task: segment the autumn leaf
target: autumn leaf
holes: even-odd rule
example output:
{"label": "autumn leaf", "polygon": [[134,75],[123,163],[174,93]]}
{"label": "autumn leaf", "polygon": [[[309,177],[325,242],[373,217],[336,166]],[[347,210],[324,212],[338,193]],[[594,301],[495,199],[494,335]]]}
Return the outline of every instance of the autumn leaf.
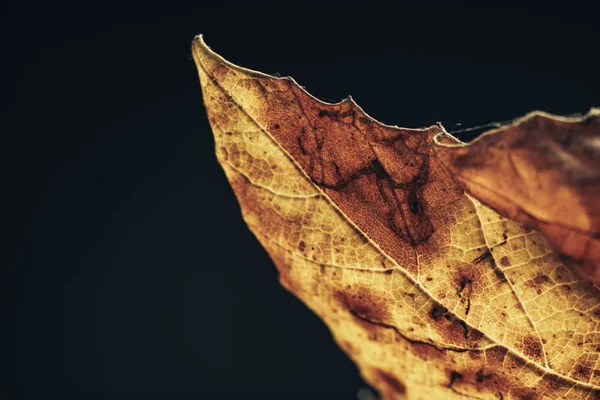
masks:
{"label": "autumn leaf", "polygon": [[580,117],[559,117],[540,112],[534,112],[511,124],[486,133],[468,145],[458,144],[443,144],[435,148],[436,155],[449,170],[451,174],[469,193],[509,218],[516,220],[542,232],[558,252],[586,278],[600,285],[600,109],[592,109],[587,115]]}
{"label": "autumn leaf", "polygon": [[364,113],[350,98],[333,105],[315,99],[290,78],[278,78],[235,66],[210,50],[199,35],[193,42],[193,56],[198,68],[207,114],[214,134],[217,157],[239,201],[244,220],[277,265],[283,285],[306,304],[328,325],[337,343],[359,367],[363,377],[387,399],[419,399],[600,398],[600,313],[598,289],[564,265],[541,234],[503,217],[464,192],[433,152],[433,138],[440,134],[441,143],[458,144],[439,124],[425,129],[406,129],[381,124]]}

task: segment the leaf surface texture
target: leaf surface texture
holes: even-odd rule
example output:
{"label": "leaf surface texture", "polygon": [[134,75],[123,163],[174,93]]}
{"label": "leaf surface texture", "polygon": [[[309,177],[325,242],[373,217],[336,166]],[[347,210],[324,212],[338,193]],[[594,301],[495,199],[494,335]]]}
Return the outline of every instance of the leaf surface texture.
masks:
{"label": "leaf surface texture", "polygon": [[199,35],[193,42],[193,55],[198,68],[205,106],[214,135],[216,155],[239,201],[244,220],[277,265],[281,283],[315,312],[329,327],[337,343],[359,367],[363,377],[387,399],[421,399],[600,398],[599,329],[600,314],[598,289],[565,266],[540,233],[503,217],[464,192],[437,157],[433,147],[434,139],[439,134],[443,144],[459,144],[438,125],[423,129],[406,129],[382,124],[365,114],[350,98],[333,105],[315,99],[290,78],[277,78],[233,65],[209,49]]}

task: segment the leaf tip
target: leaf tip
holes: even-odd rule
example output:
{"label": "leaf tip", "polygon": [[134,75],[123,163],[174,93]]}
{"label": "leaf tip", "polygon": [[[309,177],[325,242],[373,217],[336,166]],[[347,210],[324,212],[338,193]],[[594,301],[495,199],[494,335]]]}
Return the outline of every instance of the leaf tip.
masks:
{"label": "leaf tip", "polygon": [[192,54],[196,63],[198,64],[200,60],[215,56],[216,55],[205,42],[203,34],[197,34],[192,41]]}
{"label": "leaf tip", "polygon": [[270,75],[257,71],[239,66],[227,60],[209,47],[204,40],[203,34],[197,34],[192,41],[192,56],[198,68],[209,72],[218,66],[234,71],[243,75],[261,78],[264,77],[281,79],[286,80],[290,80],[289,76],[284,78]]}

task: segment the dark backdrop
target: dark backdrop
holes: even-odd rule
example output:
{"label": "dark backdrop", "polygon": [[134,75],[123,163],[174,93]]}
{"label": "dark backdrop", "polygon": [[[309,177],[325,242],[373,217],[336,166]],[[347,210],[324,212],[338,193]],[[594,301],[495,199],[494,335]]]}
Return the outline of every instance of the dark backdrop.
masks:
{"label": "dark backdrop", "polygon": [[9,101],[3,106],[4,146],[7,176],[4,197],[12,202],[6,212],[15,229],[9,230],[19,262],[5,264],[2,295],[8,305],[2,329],[8,336],[6,398],[104,398],[108,399],[247,398],[352,399],[364,384],[355,367],[335,344],[323,323],[280,285],[274,265],[243,223],[236,200],[213,154],[213,142],[189,45],[199,32],[213,49],[235,63],[265,72],[292,76],[319,98],[336,102],[351,94],[366,112],[385,123],[409,127],[429,126],[440,120],[450,130],[459,122],[465,127],[512,118],[537,108],[562,115],[584,111],[599,103],[598,15],[590,8],[509,8],[457,5],[312,4],[234,5],[217,1],[207,6],[200,1],[178,8],[171,1],[159,6],[103,3],[97,6],[60,3],[2,3],[5,80]]}

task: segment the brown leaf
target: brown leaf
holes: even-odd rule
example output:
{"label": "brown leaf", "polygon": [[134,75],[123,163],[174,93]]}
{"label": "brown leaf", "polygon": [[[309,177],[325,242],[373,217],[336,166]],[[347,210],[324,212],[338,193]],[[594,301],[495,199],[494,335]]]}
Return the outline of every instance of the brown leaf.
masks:
{"label": "brown leaf", "polygon": [[[415,398],[472,398],[483,399],[584,397],[600,397],[600,330],[599,290],[563,265],[542,235],[502,217],[463,192],[433,153],[433,138],[444,131],[440,125],[424,129],[405,129],[381,124],[368,116],[349,98],[337,104],[326,104],[311,96],[290,78],[277,78],[235,66],[213,53],[198,36],[193,43],[193,56],[198,67],[205,105],[214,135],[217,156],[238,199],[244,220],[275,262],[282,284],[323,319],[339,345],[359,367],[362,375],[388,399]],[[444,143],[458,143],[450,135],[443,135]]]}
{"label": "brown leaf", "polygon": [[600,109],[592,109],[586,116],[575,118],[566,118],[535,111],[511,124],[486,133],[467,145],[459,144],[443,144],[435,147],[437,156],[448,169],[453,177],[472,195],[504,216],[516,220],[542,232],[558,252],[585,277],[599,284],[600,278]]}

